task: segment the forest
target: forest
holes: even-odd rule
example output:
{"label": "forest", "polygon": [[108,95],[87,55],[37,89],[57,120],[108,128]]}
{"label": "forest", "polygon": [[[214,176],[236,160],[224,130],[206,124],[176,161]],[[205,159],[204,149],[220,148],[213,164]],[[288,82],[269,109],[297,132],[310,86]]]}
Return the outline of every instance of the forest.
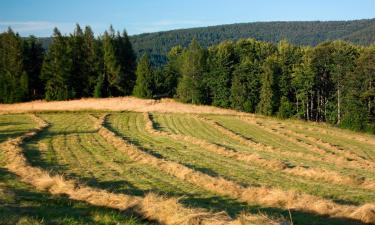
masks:
{"label": "forest", "polygon": [[130,37],[132,44],[137,55],[140,56],[146,53],[150,56],[152,63],[156,65],[161,65],[166,63],[167,59],[166,55],[170,48],[177,45],[187,47],[193,38],[196,38],[202,47],[208,47],[219,43],[228,40],[236,41],[242,38],[254,38],[258,40],[276,43],[286,38],[290,43],[297,45],[304,45],[315,46],[324,41],[334,40],[338,39],[361,45],[368,45],[375,42],[375,19],[363,19],[361,20],[337,21],[287,21],[243,23],[223,25],[184,29],[135,35]]}
{"label": "forest", "polygon": [[282,118],[298,118],[309,121],[326,122],[341,127],[360,131],[375,132],[375,45],[362,46],[343,41],[325,41],[313,47],[293,44],[284,39],[276,43],[252,39],[226,40],[207,47],[201,46],[197,39],[193,38],[187,47],[179,45],[170,48],[167,54],[167,60],[164,65],[156,67],[151,63],[150,56],[146,53],[137,58],[131,42],[126,32],[119,32],[110,27],[102,36],[96,37],[88,25],[83,30],[78,24],[71,35],[64,35],[55,27],[51,43],[46,51],[36,37],[22,38],[10,29],[0,35],[0,103],[12,103],[40,99],[51,100],[64,100],[88,97],[111,97],[132,95],[142,98],[153,98],[172,97],[182,102],[197,104],[204,104]]}

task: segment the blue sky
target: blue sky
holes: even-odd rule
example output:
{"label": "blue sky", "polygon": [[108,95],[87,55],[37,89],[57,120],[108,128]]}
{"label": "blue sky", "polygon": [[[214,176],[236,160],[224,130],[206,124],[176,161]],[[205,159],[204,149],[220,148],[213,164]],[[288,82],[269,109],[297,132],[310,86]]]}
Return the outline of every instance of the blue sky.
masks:
{"label": "blue sky", "polygon": [[32,34],[38,36],[51,36],[53,27],[57,27],[64,33],[69,33],[73,31],[76,22],[82,26],[90,25],[96,34],[101,34],[111,24],[118,30],[126,29],[129,34],[134,34],[182,28],[196,27],[243,22],[268,21],[337,20],[345,20],[375,18],[375,0],[59,0],[0,0],[0,31],[4,31],[9,25],[23,36]]}

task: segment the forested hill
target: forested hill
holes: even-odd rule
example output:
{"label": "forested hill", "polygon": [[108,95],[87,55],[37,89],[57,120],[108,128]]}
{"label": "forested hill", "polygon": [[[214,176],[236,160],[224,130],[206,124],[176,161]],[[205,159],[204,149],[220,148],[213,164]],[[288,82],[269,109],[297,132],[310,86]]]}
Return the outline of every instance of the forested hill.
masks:
{"label": "forested hill", "polygon": [[178,45],[185,47],[190,43],[194,36],[203,47],[207,47],[225,40],[236,40],[242,38],[253,38],[260,40],[271,42],[277,42],[285,38],[293,44],[302,45],[312,45],[314,46],[323,41],[340,39],[352,42],[356,44],[367,45],[375,42],[375,19],[365,19],[363,20],[341,21],[332,21],[322,22],[318,21],[302,22],[266,22],[244,23],[196,28],[167,31],[165,32],[148,33],[131,36],[131,40],[134,48],[138,55],[142,55],[145,51],[151,56],[151,60],[156,63],[161,63],[165,60],[164,56],[171,47]]}
{"label": "forested hill", "polygon": [[[285,39],[294,44],[301,45],[310,45],[314,46],[326,40],[335,40],[340,39],[362,45],[368,45],[375,42],[375,19],[365,19],[361,20],[341,21],[327,21],[323,22],[319,21],[301,22],[266,22],[244,23],[195,28],[175,30],[169,31],[143,34],[130,36],[133,47],[138,56],[140,56],[147,51],[153,63],[157,65],[164,64],[166,60],[165,56],[171,47],[178,45],[188,46],[194,36],[203,47],[207,47],[221,42],[225,40],[237,40],[241,38],[253,38],[274,43],[279,41]],[[51,38],[41,38],[44,47],[48,47]]]}

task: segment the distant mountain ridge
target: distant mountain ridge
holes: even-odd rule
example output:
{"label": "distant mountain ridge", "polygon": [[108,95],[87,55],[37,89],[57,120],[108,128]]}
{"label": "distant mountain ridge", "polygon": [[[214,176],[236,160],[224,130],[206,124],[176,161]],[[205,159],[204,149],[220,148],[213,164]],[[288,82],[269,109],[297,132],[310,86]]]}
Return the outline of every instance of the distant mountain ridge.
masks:
{"label": "distant mountain ridge", "polygon": [[[134,49],[138,56],[145,53],[149,54],[153,63],[157,65],[163,64],[166,60],[165,56],[171,47],[178,45],[187,46],[193,38],[196,38],[202,46],[207,47],[225,40],[237,40],[241,38],[249,38],[276,43],[284,38],[294,44],[301,45],[316,45],[324,41],[340,39],[361,45],[368,45],[375,42],[375,19],[363,19],[361,20],[337,21],[296,21],[284,22],[280,21],[276,22],[261,22],[243,23],[184,29],[134,35],[130,37]],[[48,46],[49,39],[44,39],[44,46]]]}

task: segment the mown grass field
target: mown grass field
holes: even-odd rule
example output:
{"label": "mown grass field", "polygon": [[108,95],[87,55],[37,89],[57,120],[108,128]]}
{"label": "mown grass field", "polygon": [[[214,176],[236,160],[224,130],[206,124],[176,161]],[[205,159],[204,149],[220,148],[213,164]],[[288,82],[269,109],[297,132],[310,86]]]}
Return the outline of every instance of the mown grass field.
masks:
{"label": "mown grass field", "polygon": [[[21,144],[23,155],[31,166],[40,168],[52,175],[60,175],[84,185],[112,193],[143,197],[151,192],[166,198],[177,198],[184,208],[201,209],[214,213],[223,211],[232,219],[236,219],[241,213],[254,214],[272,218],[271,224],[280,218],[295,224],[354,224],[373,223],[375,215],[373,205],[375,201],[375,136],[336,129],[325,125],[302,122],[291,120],[286,121],[256,116],[151,112],[147,113],[135,112],[75,111],[77,112],[38,112],[34,114],[50,125]],[[7,167],[7,154],[0,150],[0,224],[156,224],[164,222],[154,220],[131,208],[124,210],[95,206],[85,202],[70,199],[68,195],[58,195],[42,190],[24,181]],[[38,125],[27,113],[0,115],[0,142],[5,142],[28,132]],[[313,196],[320,200],[332,202],[337,207],[360,207],[367,204],[367,208],[360,216],[349,215],[351,210],[339,215],[323,208],[312,207],[306,209],[290,202],[303,202],[304,196]],[[223,180],[243,190],[253,187],[260,190],[277,190],[278,195],[265,195],[253,199],[226,189],[223,185],[211,186],[197,178],[207,176],[214,182]],[[152,162],[121,150],[119,146],[101,133],[95,121],[104,118],[102,126],[107,129],[127,144],[147,157],[151,156]],[[170,171],[158,163],[173,163],[189,170],[192,175],[179,174],[179,171]],[[285,203],[287,196],[301,196],[301,199],[290,199]],[[289,195],[290,191],[299,195]]]}

